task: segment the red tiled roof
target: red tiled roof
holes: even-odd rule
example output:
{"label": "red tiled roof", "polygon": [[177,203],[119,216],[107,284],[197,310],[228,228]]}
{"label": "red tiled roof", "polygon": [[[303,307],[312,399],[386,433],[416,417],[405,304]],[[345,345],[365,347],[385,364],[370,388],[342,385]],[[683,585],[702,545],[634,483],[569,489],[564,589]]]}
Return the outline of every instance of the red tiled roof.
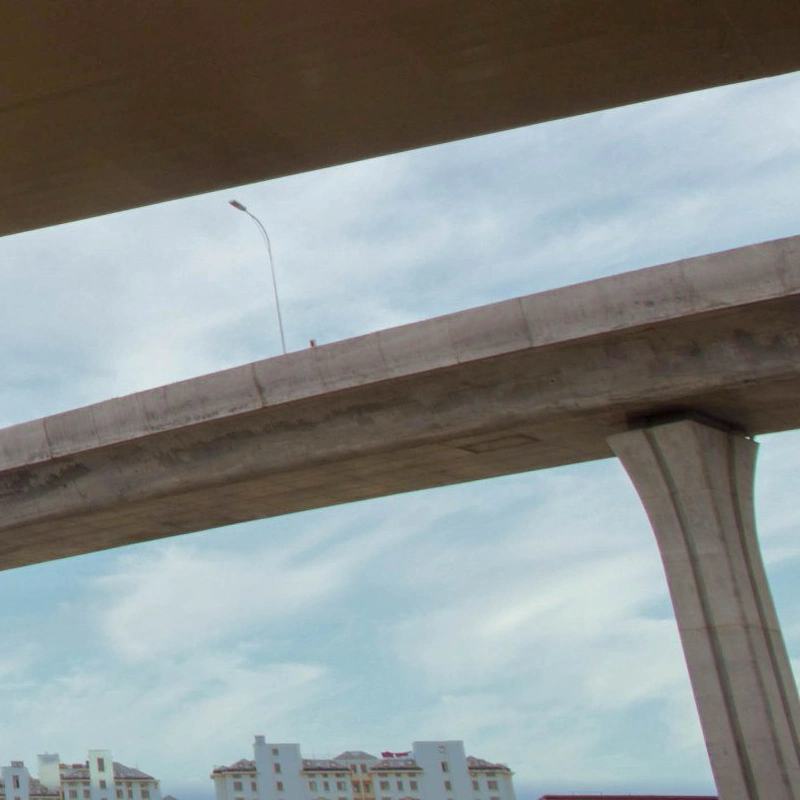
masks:
{"label": "red tiled roof", "polygon": [[304,772],[350,772],[348,765],[329,759],[302,759],[302,768]]}
{"label": "red tiled roof", "polygon": [[[119,762],[113,761],[113,770],[114,778],[125,780],[140,780],[155,781],[154,777],[135,768],[127,766]],[[74,764],[61,770],[61,781],[87,781],[90,777],[88,765],[84,764]]]}
{"label": "red tiled roof", "polygon": [[377,757],[366,752],[357,750],[355,751],[346,751],[334,757],[334,760],[339,761],[346,761],[351,760],[355,761],[362,760],[376,760]]}
{"label": "red tiled roof", "polygon": [[510,773],[511,771],[507,765],[499,762],[492,762],[472,756],[467,756],[466,761],[468,770],[482,770],[501,771]]}
{"label": "red tiled roof", "polygon": [[421,771],[421,768],[413,758],[402,757],[404,758],[387,758],[381,759],[369,764],[368,769],[369,772],[407,771]]}
{"label": "red tiled roof", "polygon": [[225,766],[217,766],[213,768],[212,775],[217,774],[233,772],[256,772],[255,762],[253,760],[245,759],[241,759],[232,764]]}

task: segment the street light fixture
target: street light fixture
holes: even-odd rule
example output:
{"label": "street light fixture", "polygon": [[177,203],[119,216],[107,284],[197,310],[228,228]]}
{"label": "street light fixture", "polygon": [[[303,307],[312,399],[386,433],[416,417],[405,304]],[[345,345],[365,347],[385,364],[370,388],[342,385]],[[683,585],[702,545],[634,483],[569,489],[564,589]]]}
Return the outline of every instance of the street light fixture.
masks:
{"label": "street light fixture", "polygon": [[270,240],[266,230],[264,226],[258,218],[253,214],[241,203],[236,200],[230,200],[229,203],[232,207],[247,214],[258,226],[266,242],[269,258],[271,275],[280,334],[283,354],[287,353],[284,332],[274,265]]}

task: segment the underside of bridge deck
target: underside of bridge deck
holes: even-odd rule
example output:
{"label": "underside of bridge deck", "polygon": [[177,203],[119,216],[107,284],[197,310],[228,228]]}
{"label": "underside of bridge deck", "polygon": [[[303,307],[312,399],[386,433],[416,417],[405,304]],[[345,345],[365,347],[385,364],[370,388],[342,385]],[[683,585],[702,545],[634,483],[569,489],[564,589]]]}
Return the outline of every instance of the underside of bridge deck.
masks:
{"label": "underside of bridge deck", "polygon": [[0,235],[17,232],[360,159],[708,87],[800,70],[800,5],[793,0],[411,0],[274,0],[268,3],[232,3],[225,0],[194,0],[190,3],[32,0],[23,4],[4,4],[0,99]]}

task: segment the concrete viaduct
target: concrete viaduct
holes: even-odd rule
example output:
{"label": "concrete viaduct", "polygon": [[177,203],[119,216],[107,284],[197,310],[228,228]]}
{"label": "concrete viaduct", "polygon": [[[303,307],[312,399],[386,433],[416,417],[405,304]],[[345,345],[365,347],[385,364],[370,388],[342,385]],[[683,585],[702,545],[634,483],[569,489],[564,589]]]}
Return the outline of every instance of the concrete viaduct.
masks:
{"label": "concrete viaduct", "polygon": [[[617,455],[630,474],[656,532],[717,786],[722,800],[800,800],[800,703],[759,554],[751,497],[757,433],[800,428],[800,239],[785,239],[508,301],[264,361],[0,430],[0,558],[4,569],[259,517],[422,488]],[[267,3],[115,3],[34,1],[4,8],[3,86],[0,90],[0,235],[373,156],[682,92],[800,69],[800,3],[789,0],[286,0]]]}
{"label": "concrete viaduct", "polygon": [[800,797],[800,704],[760,558],[753,513],[754,434],[800,427],[800,236],[652,268],[507,301],[258,362],[0,430],[0,557],[5,568],[246,520],[388,494],[618,455],[638,489],[657,535],[717,784],[723,799]]}

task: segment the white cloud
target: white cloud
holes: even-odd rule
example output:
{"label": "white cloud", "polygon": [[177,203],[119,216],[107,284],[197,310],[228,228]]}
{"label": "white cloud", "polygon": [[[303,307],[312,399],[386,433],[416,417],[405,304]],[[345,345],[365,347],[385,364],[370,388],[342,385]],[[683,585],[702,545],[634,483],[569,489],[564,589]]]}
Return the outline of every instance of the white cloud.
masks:
{"label": "white cloud", "polygon": [[123,560],[118,570],[98,580],[104,592],[100,604],[102,629],[115,652],[131,658],[152,658],[232,638],[266,619],[289,621],[294,615],[327,599],[342,587],[345,576],[324,559],[309,558],[295,564],[285,552],[254,552],[218,551],[165,545],[144,556],[133,555]]}
{"label": "white cloud", "polygon": [[225,536],[226,547],[197,547],[189,542],[156,544],[143,553],[134,552],[119,559],[115,569],[95,581],[100,591],[97,600],[100,625],[114,652],[129,658],[148,659],[238,637],[255,627],[271,624],[279,628],[290,624],[299,615],[336,601],[358,568],[392,545],[395,537],[378,538],[365,533],[336,543],[329,541],[339,526],[328,529],[307,531],[293,540],[237,548],[235,530]]}
{"label": "white cloud", "polygon": [[59,749],[63,758],[80,758],[89,746],[109,746],[121,761],[139,766],[167,780],[185,780],[197,777],[196,767],[187,770],[185,764],[197,763],[205,771],[226,753],[246,751],[252,733],[265,727],[280,729],[290,726],[293,718],[310,713],[331,684],[325,669],[317,664],[269,663],[254,664],[239,649],[214,651],[204,648],[179,659],[161,659],[128,670],[101,659],[90,659],[48,681],[26,686],[24,691],[10,691],[6,686],[0,694],[6,713],[0,732],[0,750],[7,754],[31,753]]}

